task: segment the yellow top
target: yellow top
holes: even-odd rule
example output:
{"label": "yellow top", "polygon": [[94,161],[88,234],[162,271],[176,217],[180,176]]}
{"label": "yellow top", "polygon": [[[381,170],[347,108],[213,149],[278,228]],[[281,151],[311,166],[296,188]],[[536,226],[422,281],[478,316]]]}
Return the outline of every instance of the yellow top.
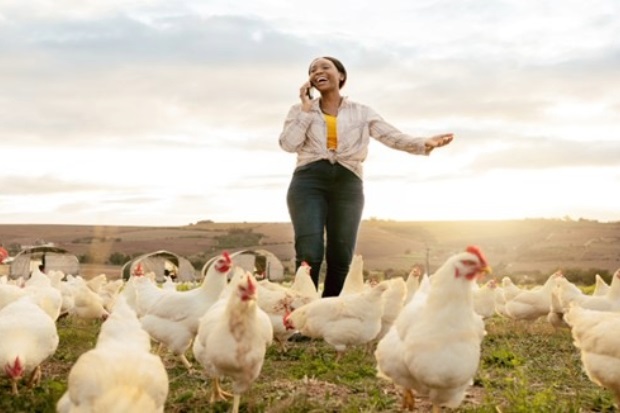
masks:
{"label": "yellow top", "polygon": [[324,116],[327,128],[327,148],[334,151],[337,147],[338,142],[337,131],[337,117],[328,114],[324,114]]}

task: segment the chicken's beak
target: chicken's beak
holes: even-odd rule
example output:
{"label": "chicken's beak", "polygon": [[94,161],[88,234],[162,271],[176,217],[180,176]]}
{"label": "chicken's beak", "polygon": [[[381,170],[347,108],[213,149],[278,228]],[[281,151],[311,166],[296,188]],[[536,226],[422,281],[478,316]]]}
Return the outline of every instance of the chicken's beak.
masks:
{"label": "chicken's beak", "polygon": [[492,269],[489,265],[482,267],[480,270],[480,274],[485,275],[490,274],[492,273]]}

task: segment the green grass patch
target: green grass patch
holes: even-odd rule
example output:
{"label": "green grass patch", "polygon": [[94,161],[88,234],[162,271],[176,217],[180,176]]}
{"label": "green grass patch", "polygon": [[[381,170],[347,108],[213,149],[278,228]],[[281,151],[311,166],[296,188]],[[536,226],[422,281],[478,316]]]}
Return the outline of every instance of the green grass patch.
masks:
{"label": "green grass patch", "polygon": [[[501,412],[505,413],[534,412],[615,412],[612,394],[591,383],[582,369],[579,352],[574,348],[569,330],[555,330],[543,320],[528,324],[495,317],[487,321],[488,334],[483,341],[480,367],[468,396],[457,412]],[[376,377],[374,354],[365,348],[351,348],[337,363],[335,350],[319,339],[306,342],[288,343],[288,351],[282,352],[275,346],[269,348],[261,374],[248,393],[241,397],[241,412],[299,413],[304,412],[400,412],[400,394],[393,384]],[[101,324],[97,322],[74,324],[69,318],[58,321],[60,344],[57,353],[42,365],[43,375],[41,385],[29,390],[22,383],[19,396],[10,396],[10,385],[7,380],[0,381],[0,412],[55,412],[55,404],[66,389],[68,374],[72,365],[82,353],[93,347]],[[188,358],[196,368],[189,373],[173,356],[163,355],[169,376],[170,390],[165,412],[190,413],[229,412],[231,407],[231,402],[209,403],[210,382],[201,374],[199,365],[188,351]],[[428,411],[429,405],[425,399],[417,399],[421,411]],[[224,388],[230,388],[230,382],[223,381]]]}

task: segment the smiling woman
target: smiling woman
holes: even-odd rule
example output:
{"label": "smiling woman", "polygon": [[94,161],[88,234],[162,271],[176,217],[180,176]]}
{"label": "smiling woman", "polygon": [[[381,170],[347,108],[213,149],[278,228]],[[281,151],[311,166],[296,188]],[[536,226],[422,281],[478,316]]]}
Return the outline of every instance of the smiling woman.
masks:
{"label": "smiling woman", "polygon": [[[292,106],[286,118],[279,142],[283,150],[297,154],[297,163],[287,192],[287,204],[294,231],[294,237],[296,270],[304,262],[309,263],[314,284],[318,287],[320,270],[324,258],[327,264],[323,296],[336,296],[340,293],[354,253],[365,200],[363,184],[363,163],[367,157],[369,141],[373,138],[391,148],[417,155],[428,155],[436,148],[449,144],[454,136],[450,133],[438,135],[428,138],[413,137],[402,132],[387,122],[368,106],[350,100],[339,93],[347,80],[347,72],[342,62],[332,57],[319,57],[312,61],[308,70],[309,78],[300,86],[299,97],[301,102]],[[321,94],[319,98],[313,99],[310,92],[313,87]]]}

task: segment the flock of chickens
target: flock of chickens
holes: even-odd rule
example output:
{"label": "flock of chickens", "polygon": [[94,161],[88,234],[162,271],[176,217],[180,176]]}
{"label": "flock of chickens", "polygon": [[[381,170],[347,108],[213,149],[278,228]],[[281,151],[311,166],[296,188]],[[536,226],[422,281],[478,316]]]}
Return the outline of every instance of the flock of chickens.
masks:
{"label": "flock of chickens", "polygon": [[[10,380],[12,392],[16,395],[23,380],[32,386],[40,382],[41,364],[55,353],[60,343],[55,321],[60,317],[103,320],[94,348],[82,354],[71,368],[66,392],[57,403],[57,412],[163,412],[169,388],[168,374],[159,353],[166,348],[189,370],[193,368],[186,354],[191,351],[202,372],[211,380],[211,402],[233,398],[232,411],[239,412],[240,398],[260,375],[268,346],[276,345],[285,352],[288,339],[295,333],[327,342],[335,351],[337,360],[352,346],[365,346],[375,353],[377,376],[392,382],[403,392],[402,409],[415,409],[415,396],[428,398],[435,410],[459,407],[477,372],[485,329],[485,318],[498,314],[512,319],[530,321],[545,317],[554,327],[571,329],[575,346],[580,350],[585,371],[592,381],[611,390],[620,404],[620,324],[620,269],[615,273],[609,286],[599,276],[594,294],[587,295],[556,271],[544,285],[529,289],[519,288],[506,276],[499,285],[494,279],[480,285],[478,279],[491,270],[481,249],[472,246],[448,259],[432,276],[413,272],[405,279],[398,277],[370,285],[364,281],[362,256],[355,255],[340,296],[321,299],[311,279],[308,265],[300,266],[291,286],[257,279],[250,273],[234,265],[226,251],[217,258],[198,287],[179,291],[171,280],[158,287],[152,274],[144,274],[139,264],[129,280],[108,281],[104,274],[89,280],[52,271],[46,274],[36,269],[27,281],[0,279],[0,372]],[[232,387],[226,391],[221,384],[223,378],[229,379]],[[160,347],[152,350],[153,341]]]}

